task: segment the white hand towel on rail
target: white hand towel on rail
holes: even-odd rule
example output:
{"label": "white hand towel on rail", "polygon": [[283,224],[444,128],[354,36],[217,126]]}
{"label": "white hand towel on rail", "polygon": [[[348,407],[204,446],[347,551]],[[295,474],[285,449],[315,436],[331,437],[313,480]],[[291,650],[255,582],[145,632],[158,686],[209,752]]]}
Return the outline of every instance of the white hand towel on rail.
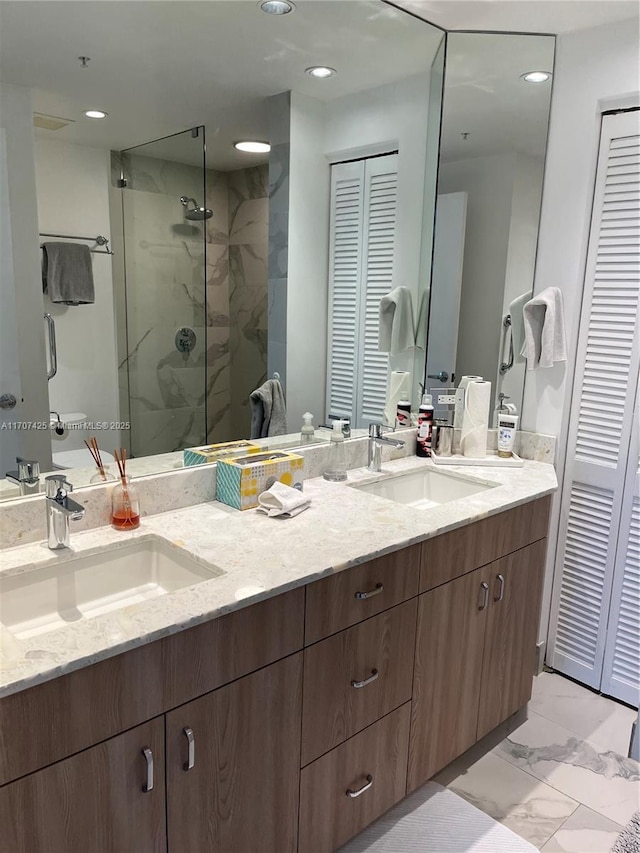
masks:
{"label": "white hand towel on rail", "polygon": [[567,360],[566,352],[565,329],[562,293],[557,287],[548,287],[525,304],[523,311],[525,338],[521,354],[526,357],[528,371],[538,367],[545,368],[552,367],[555,363]]}
{"label": "white hand towel on rail", "polygon": [[379,306],[379,352],[387,352],[391,355],[397,355],[415,346],[415,334],[412,295],[408,287],[401,286],[396,288],[381,298]]}

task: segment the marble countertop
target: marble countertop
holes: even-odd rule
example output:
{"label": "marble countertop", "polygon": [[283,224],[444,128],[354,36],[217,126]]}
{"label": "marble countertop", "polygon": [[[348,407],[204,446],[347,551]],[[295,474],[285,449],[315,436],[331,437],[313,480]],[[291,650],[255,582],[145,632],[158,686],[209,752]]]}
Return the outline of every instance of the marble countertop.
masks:
{"label": "marble countertop", "polygon": [[351,486],[411,470],[435,469],[433,462],[412,456],[385,463],[381,475],[372,475],[365,469],[350,470],[347,483],[328,483],[321,478],[305,481],[305,494],[312,498],[311,508],[291,519],[270,518],[254,510],[240,512],[213,501],[144,518],[139,530],[125,533],[105,527],[72,534],[72,549],[52,552],[43,541],[0,551],[0,595],[3,581],[11,583],[15,576],[62,564],[67,561],[127,545],[136,540],[157,537],[223,573],[197,584],[103,615],[78,621],[38,636],[19,640],[3,624],[0,604],[0,698],[288,590],[555,491],[558,485],[553,465],[527,460],[522,468],[449,466],[446,473],[496,484],[494,488],[426,510],[414,509],[359,490]]}

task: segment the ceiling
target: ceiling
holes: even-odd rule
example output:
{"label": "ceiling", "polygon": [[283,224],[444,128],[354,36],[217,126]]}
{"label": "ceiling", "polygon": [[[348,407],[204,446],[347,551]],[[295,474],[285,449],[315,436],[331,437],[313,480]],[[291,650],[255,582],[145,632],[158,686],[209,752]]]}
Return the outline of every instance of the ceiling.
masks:
{"label": "ceiling", "polygon": [[507,32],[561,34],[629,19],[639,20],[640,4],[635,0],[393,0],[395,6],[406,9],[438,26],[448,30],[477,30]]}
{"label": "ceiling", "polygon": [[[264,98],[291,90],[326,101],[427,71],[443,36],[440,31],[377,0],[298,0],[296,12],[287,16],[266,16],[252,0],[181,0],[177,2],[138,0],[79,2],[75,0],[1,0],[0,5],[0,79],[33,89],[35,111],[71,119],[75,122],[57,132],[43,131],[50,138],[120,150],[200,124],[206,124],[208,165],[223,169],[240,168],[257,160],[234,150],[231,143],[239,138],[269,138]],[[340,73],[325,81],[304,74],[307,67],[320,64],[332,66]],[[92,106],[110,113],[104,121],[86,119],[81,113]],[[87,69],[81,68],[77,56],[91,56]]]}
{"label": "ceiling", "polygon": [[[202,124],[206,125],[207,163],[211,168],[234,169],[264,161],[264,156],[238,153],[232,143],[240,138],[269,139],[267,97],[291,90],[327,101],[401,79],[428,69],[442,37],[441,31],[378,0],[297,0],[297,11],[283,18],[263,14],[254,0],[65,0],[0,0],[0,80],[32,88],[34,111],[72,120],[62,131],[36,131],[44,138],[117,149],[128,148]],[[442,155],[448,160],[510,148],[531,153],[545,140],[548,86],[523,85],[519,74],[543,66],[550,71],[549,40],[487,35],[467,39],[461,34],[451,38]],[[639,16],[637,0],[397,0],[396,5],[446,28],[561,33]],[[148,149],[149,156],[167,156],[185,162],[201,163],[199,147],[186,135]],[[304,69],[313,64],[333,65],[340,73],[327,80],[315,80]],[[110,115],[103,121],[89,120],[81,113],[90,106],[106,110]],[[86,69],[80,68],[79,55],[92,57]],[[486,122],[488,108],[494,118]],[[465,143],[460,134],[471,133]]]}

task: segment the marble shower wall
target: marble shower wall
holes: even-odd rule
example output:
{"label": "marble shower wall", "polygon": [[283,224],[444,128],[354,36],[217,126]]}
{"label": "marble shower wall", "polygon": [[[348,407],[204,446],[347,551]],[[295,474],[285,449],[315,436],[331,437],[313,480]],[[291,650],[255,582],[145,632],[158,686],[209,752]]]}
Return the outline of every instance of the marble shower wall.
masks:
{"label": "marble shower wall", "polygon": [[249,394],[267,379],[267,325],[269,208],[268,189],[268,166],[265,164],[228,173],[229,205],[229,300],[231,372],[231,417],[234,437],[250,437],[250,419]]}
{"label": "marble shower wall", "polygon": [[[126,152],[122,155],[112,153],[112,192],[121,194],[126,246],[124,276],[127,285],[119,287],[121,302],[126,297],[126,311],[119,310],[119,376],[122,402],[131,422],[130,451],[134,456],[171,452],[189,446],[249,436],[250,424],[248,395],[266,379],[267,339],[268,170],[267,164],[231,172],[206,171],[206,205],[214,215],[203,223],[186,221],[179,200],[181,195],[203,198],[203,171],[197,167]],[[196,332],[197,344],[191,353],[179,353],[174,344],[175,332],[182,326],[188,326]],[[124,191],[115,188],[122,169],[128,183]]]}
{"label": "marble shower wall", "polygon": [[[203,170],[197,167],[132,153],[112,154],[113,184],[122,169],[128,185],[121,193],[125,240],[124,264],[126,311],[126,338],[120,333],[119,371],[121,388],[127,392],[131,425],[130,451],[135,457],[168,452],[206,442],[206,410],[207,320],[205,301],[204,229],[210,222],[188,222],[179,200],[181,195],[194,196],[199,202],[203,195]],[[179,352],[175,344],[176,331],[183,326],[191,327],[196,335],[196,345],[191,353]]]}

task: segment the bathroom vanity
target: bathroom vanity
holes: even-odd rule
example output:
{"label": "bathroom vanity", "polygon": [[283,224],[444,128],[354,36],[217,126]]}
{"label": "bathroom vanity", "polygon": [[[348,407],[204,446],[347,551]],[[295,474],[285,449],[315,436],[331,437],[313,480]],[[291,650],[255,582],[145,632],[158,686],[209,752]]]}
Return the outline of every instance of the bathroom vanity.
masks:
{"label": "bathroom vanity", "polygon": [[[212,558],[190,542],[188,533],[208,523],[221,573],[197,586],[147,604],[146,633],[129,623],[129,642],[117,638],[117,621],[112,622],[113,648],[100,652],[71,649],[73,630],[59,646],[65,663],[56,667],[33,658],[33,641],[25,654],[32,669],[4,680],[0,703],[0,833],[5,853],[135,851],[271,853],[330,853],[427,780],[529,701],[534,672],[550,501],[555,481],[551,466],[528,462],[529,473],[501,472],[501,485],[485,500],[485,510],[463,499],[433,513],[419,513],[349,487],[309,481],[314,506],[293,521],[279,523],[250,513],[230,515],[205,504],[158,519],[158,530],[183,527],[180,542],[204,563]],[[248,567],[256,552],[242,553],[258,525],[273,534],[253,583],[272,573],[274,589],[244,588],[245,599],[232,601],[230,579]],[[309,569],[298,563],[293,539],[313,530],[326,541],[326,554],[308,557]],[[114,544],[109,530],[77,535],[91,537],[91,548]],[[205,588],[218,589],[217,619],[208,615]],[[199,620],[184,615],[198,595],[202,614]],[[336,570],[338,548],[349,554],[345,565]],[[173,595],[175,625],[165,621]],[[369,518],[370,550],[362,549]],[[360,514],[336,505],[336,495]],[[247,542],[237,541],[244,528]]]}

